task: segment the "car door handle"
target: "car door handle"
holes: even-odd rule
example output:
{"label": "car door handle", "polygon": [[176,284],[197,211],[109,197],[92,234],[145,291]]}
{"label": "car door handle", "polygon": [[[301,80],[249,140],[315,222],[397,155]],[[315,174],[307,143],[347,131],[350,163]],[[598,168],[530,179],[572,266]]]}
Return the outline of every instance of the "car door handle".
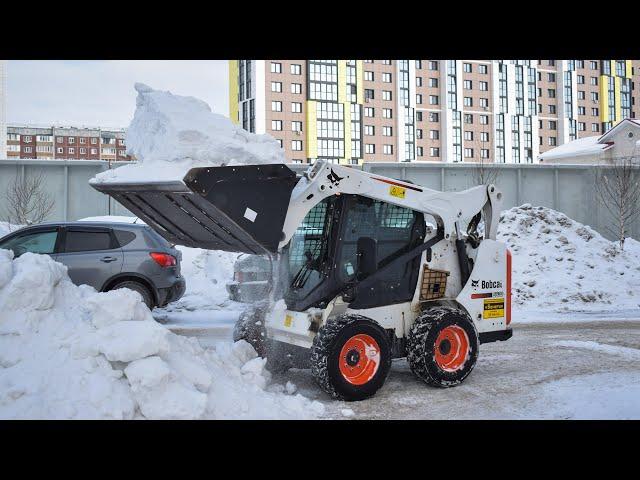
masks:
{"label": "car door handle", "polygon": [[117,258],[115,257],[111,257],[107,256],[100,259],[103,262],[107,263],[112,262],[117,260]]}

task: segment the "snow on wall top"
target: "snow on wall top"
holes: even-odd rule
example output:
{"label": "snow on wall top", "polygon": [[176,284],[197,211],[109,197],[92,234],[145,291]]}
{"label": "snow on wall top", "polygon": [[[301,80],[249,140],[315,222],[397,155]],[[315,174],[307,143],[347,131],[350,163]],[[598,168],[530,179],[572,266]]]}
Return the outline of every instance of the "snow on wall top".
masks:
{"label": "snow on wall top", "polygon": [[611,145],[604,143],[598,143],[600,136],[594,136],[592,137],[586,137],[569,142],[539,155],[539,159],[542,160],[573,157],[577,156],[598,154]]}
{"label": "snow on wall top", "polygon": [[91,181],[95,183],[112,182],[181,180],[191,167],[237,164],[264,164],[285,162],[284,151],[272,136],[252,134],[233,124],[229,118],[212,112],[208,104],[194,97],[175,95],[168,91],[155,90],[141,83],[135,83],[137,93],[136,110],[126,136],[127,152],[138,158],[138,163],[100,173]]}

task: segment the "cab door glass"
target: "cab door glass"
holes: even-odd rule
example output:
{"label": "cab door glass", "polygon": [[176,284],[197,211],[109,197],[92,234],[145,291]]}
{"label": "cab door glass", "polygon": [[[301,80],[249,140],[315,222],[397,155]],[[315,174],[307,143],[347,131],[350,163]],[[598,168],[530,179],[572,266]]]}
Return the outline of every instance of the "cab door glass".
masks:
{"label": "cab door glass", "polygon": [[55,251],[55,247],[58,233],[54,230],[50,231],[44,231],[29,233],[15,237],[7,241],[0,245],[0,248],[12,250],[16,257],[28,252],[40,254],[53,254]]}

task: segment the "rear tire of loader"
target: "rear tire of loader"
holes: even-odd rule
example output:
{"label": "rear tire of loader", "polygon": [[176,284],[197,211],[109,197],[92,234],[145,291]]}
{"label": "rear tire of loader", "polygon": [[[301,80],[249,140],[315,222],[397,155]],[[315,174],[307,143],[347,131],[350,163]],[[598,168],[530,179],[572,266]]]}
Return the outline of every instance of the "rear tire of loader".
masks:
{"label": "rear tire of loader", "polygon": [[461,383],[472,371],[476,363],[479,350],[479,343],[478,334],[473,322],[467,313],[459,309],[445,306],[438,306],[429,309],[420,315],[412,326],[407,339],[407,360],[413,373],[431,385],[443,388],[455,386]]}
{"label": "rear tire of loader", "polygon": [[359,315],[341,315],[323,325],[315,337],[311,349],[311,373],[316,383],[331,397],[348,401],[358,401],[372,396],[382,387],[388,375],[391,364],[391,350],[386,331],[378,324],[372,320]]}

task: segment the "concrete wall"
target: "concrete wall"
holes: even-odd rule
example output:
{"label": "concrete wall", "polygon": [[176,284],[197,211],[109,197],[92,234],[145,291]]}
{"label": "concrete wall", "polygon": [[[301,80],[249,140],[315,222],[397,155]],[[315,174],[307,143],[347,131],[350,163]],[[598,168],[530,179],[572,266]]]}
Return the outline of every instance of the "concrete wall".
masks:
{"label": "concrete wall", "polygon": [[[594,167],[586,165],[565,165],[505,164],[496,167],[499,171],[496,184],[504,193],[504,209],[525,203],[550,207],[563,212],[573,219],[591,226],[607,237],[606,225],[610,218],[608,212],[597,203],[594,188]],[[108,162],[99,161],[16,160],[0,160],[0,220],[5,220],[5,191],[15,177],[23,172],[28,175],[43,172],[47,191],[55,196],[56,206],[48,220],[75,220],[89,216],[108,215],[131,215],[126,209],[113,200],[89,187],[88,182],[95,174],[108,168]],[[473,177],[474,166],[470,164],[412,163],[408,164],[390,163],[367,163],[362,167],[366,171],[399,179],[409,180],[429,188],[448,191],[458,191],[474,186]],[[631,236],[640,240],[640,221],[636,221]],[[290,165],[298,174],[307,169],[308,165]]]}

